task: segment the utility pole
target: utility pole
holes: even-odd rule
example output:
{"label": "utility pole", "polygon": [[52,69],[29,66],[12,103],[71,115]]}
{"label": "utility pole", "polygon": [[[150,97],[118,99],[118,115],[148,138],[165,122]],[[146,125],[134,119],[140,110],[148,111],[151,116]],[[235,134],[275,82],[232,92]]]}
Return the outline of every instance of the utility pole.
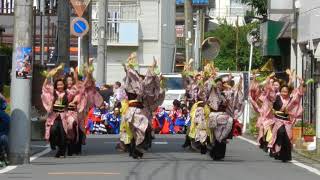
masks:
{"label": "utility pole", "polygon": [[40,29],[41,27],[40,32],[41,38],[40,49],[41,55],[40,58],[42,67],[44,64],[44,23],[45,7],[45,0],[41,0],[40,3]]}
{"label": "utility pole", "polygon": [[316,113],[316,148],[317,154],[320,154],[320,88],[318,83],[318,87],[316,89],[316,107],[317,105],[316,110],[317,108]]}
{"label": "utility pole", "polygon": [[29,163],[30,148],[31,124],[31,79],[16,79],[16,69],[17,65],[16,60],[16,56],[19,52],[20,48],[32,48],[33,19],[33,0],[16,0],[14,7],[14,44],[12,60],[12,66],[11,97],[11,119],[10,123],[9,144],[9,159],[12,164],[22,164]]}
{"label": "utility pole", "polygon": [[240,70],[239,69],[239,58],[238,54],[239,46],[239,24],[238,19],[239,21],[239,16],[237,16],[236,25],[236,71]]}
{"label": "utility pole", "polygon": [[65,63],[65,67],[68,68],[70,67],[70,8],[69,1],[67,0],[59,0],[58,3],[57,9],[58,21],[58,30],[57,35],[58,41],[56,45],[58,47],[56,47],[58,58],[58,63]]}
{"label": "utility pole", "polygon": [[193,15],[192,0],[185,0],[184,6],[185,22],[185,56],[186,62],[189,62],[190,58],[192,58],[192,47],[194,42],[194,38],[193,21]]}
{"label": "utility pole", "polygon": [[195,70],[199,70],[200,66],[200,57],[201,41],[200,43],[201,39],[201,23],[200,19],[201,17],[200,13],[201,9],[198,9],[197,11],[196,20],[196,24],[195,41],[194,53],[195,57]]}
{"label": "utility pole", "polygon": [[[83,64],[88,62],[89,56],[89,42],[90,30],[87,34],[82,37],[81,36],[81,40],[80,44],[81,42],[80,53],[80,64]],[[90,23],[88,24],[91,24],[90,20],[91,16],[90,18],[91,6],[91,2],[88,6],[87,10],[84,12],[83,17],[85,19]]]}
{"label": "utility pole", "polygon": [[107,0],[99,0],[98,3],[98,22],[99,26],[98,35],[98,39],[97,66],[96,80],[98,84],[102,84],[106,82],[106,72],[105,61],[107,60],[106,57],[106,40],[107,42],[106,35],[106,24],[107,20],[106,15],[108,11],[107,4],[108,6]]}

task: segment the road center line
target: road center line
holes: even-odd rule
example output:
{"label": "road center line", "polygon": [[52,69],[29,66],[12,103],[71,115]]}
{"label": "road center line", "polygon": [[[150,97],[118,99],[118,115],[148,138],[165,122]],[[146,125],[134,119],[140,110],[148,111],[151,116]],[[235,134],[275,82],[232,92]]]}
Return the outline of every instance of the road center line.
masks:
{"label": "road center line", "polygon": [[120,173],[106,172],[54,172],[52,173],[48,173],[48,175],[77,175],[75,176],[80,175],[120,175]]}
{"label": "road center line", "polygon": [[[308,171],[320,176],[320,170],[317,169],[302,163],[296,160],[292,160],[291,163],[295,165],[304,169],[308,170]],[[249,143],[257,146],[259,144],[256,142],[241,136],[238,137],[238,138],[245,141]]]}

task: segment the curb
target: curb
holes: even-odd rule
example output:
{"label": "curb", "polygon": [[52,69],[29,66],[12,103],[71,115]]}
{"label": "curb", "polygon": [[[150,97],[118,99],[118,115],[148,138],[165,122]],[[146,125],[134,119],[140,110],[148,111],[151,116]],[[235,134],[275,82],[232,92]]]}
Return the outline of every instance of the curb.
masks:
{"label": "curb", "polygon": [[294,149],[293,148],[293,152],[303,157],[317,162],[320,163],[320,159],[316,158],[312,157],[314,156],[308,155],[298,150]]}
{"label": "curb", "polygon": [[[308,155],[298,150],[293,148],[292,152],[298,155],[303,157],[304,158],[311,159],[309,160],[315,161],[319,163],[320,163],[320,159],[318,158],[316,158],[310,155]],[[245,133],[247,134],[243,134],[242,136],[252,140],[256,140],[252,135]]]}

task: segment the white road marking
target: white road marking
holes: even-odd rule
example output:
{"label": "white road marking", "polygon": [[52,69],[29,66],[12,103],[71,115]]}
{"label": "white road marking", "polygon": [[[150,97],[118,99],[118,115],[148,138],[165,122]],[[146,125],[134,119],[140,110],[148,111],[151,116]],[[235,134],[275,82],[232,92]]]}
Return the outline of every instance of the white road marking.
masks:
{"label": "white road marking", "polygon": [[[152,142],[153,144],[160,145],[165,145],[170,144],[168,142],[160,141],[156,142]],[[104,142],[104,144],[116,144],[119,142]],[[179,141],[179,143],[180,143],[180,142]]]}
{"label": "white road marking", "polygon": [[169,143],[167,142],[153,142],[153,144],[160,145],[167,145]]}
{"label": "white road marking", "polygon": [[295,160],[292,160],[291,163],[302,168],[306,169],[311,172],[320,176],[320,171],[319,170],[304,164]]}
{"label": "white road marking", "polygon": [[258,144],[258,143],[252,140],[245,138],[241,136],[238,136],[239,139],[246,141],[252,144],[257,146]]}
{"label": "white road marking", "polygon": [[[292,160],[291,163],[295,165],[304,169],[308,170],[308,171],[320,176],[320,170],[317,169],[302,163],[296,160]],[[245,141],[249,143],[257,146],[258,144],[258,143],[249,139],[245,138],[241,136],[238,137],[238,138]]]}
{"label": "white road marking", "polygon": [[117,144],[119,142],[104,142],[104,144]]}
{"label": "white road marking", "polygon": [[17,168],[17,166],[9,166],[5,167],[5,168],[0,170],[0,174],[3,174],[8,172]]}
{"label": "white road marking", "polygon": [[48,145],[31,145],[31,147],[38,148],[46,148],[50,146]]}
{"label": "white road marking", "polygon": [[[49,145],[45,146],[42,147],[47,147],[46,149],[41,152],[40,152],[36,154],[31,157],[30,158],[30,162],[31,162],[48,153],[51,151],[51,147],[50,149]],[[11,171],[17,168],[19,166],[8,166],[0,170],[0,174],[3,174]]]}
{"label": "white road marking", "polygon": [[51,152],[51,148],[47,145],[47,148],[41,152],[40,152],[36,154],[31,157],[30,158],[30,162],[31,162],[46,154],[49,154],[47,153]]}

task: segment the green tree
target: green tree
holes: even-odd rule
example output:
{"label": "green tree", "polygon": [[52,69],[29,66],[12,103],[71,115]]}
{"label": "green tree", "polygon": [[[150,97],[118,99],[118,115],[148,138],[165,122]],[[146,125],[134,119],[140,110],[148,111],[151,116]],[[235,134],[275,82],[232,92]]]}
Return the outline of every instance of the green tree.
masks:
{"label": "green tree", "polygon": [[241,2],[250,6],[255,9],[256,14],[259,15],[263,16],[265,18],[267,17],[268,3],[268,1],[266,0],[241,0]]}
{"label": "green tree", "polygon": [[0,44],[0,55],[4,55],[11,56],[12,54],[12,48],[7,46],[3,45]]}
{"label": "green tree", "polygon": [[[218,57],[214,61],[215,65],[221,70],[225,70],[229,69],[232,70],[236,70],[237,65],[236,62],[236,38],[237,28],[229,24],[225,21],[222,21],[218,27],[218,28],[213,31],[208,32],[204,35],[207,37],[215,37],[219,39],[221,44],[220,51]],[[254,28],[258,28],[259,24],[257,23],[252,23],[239,27],[238,26],[239,39],[238,46],[239,44],[238,51],[238,67],[240,71],[248,70],[249,62],[250,50],[250,46],[247,40],[247,33],[251,31]],[[260,48],[254,48],[253,59],[252,67],[253,69],[261,67],[264,63],[263,58],[260,52]]]}

